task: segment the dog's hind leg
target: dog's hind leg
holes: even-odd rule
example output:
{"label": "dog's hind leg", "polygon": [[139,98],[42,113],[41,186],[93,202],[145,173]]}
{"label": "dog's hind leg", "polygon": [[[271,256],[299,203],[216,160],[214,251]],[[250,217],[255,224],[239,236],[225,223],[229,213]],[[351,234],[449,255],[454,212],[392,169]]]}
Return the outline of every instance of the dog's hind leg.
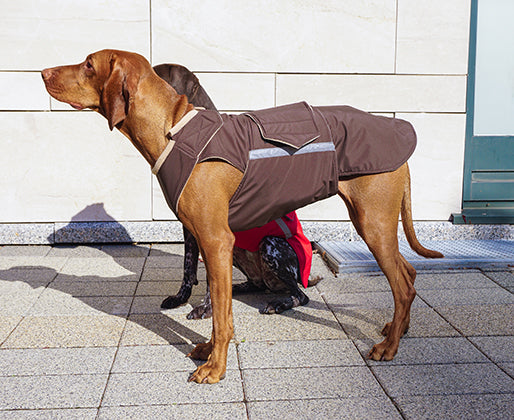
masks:
{"label": "dog's hind leg", "polygon": [[408,327],[410,316],[410,308],[416,294],[414,287],[415,271],[399,252],[397,234],[398,220],[402,201],[405,176],[407,169],[405,165],[395,171],[385,174],[364,176],[340,182],[339,187],[339,193],[347,205],[351,219],[357,231],[366,243],[389,282],[392,291],[394,302],[394,314],[392,322],[388,323],[382,331],[386,336],[385,340],[373,347],[368,356],[374,360],[392,360],[398,349],[400,339]]}

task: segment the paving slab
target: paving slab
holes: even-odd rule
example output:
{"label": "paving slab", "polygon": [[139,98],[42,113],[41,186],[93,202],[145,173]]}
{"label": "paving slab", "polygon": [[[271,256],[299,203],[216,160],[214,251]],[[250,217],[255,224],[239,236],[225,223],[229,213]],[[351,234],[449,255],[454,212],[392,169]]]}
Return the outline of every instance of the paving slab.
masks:
{"label": "paving slab", "polygon": [[352,341],[347,339],[343,340],[317,340],[252,342],[246,341],[238,345],[237,349],[240,362],[242,369],[290,368],[313,367],[356,366],[361,366],[365,364],[363,359],[355,347]]}
{"label": "paving slab", "polygon": [[514,394],[484,394],[480,395],[438,395],[416,396],[400,397],[393,399],[406,419],[418,420],[433,419],[462,419],[485,420],[505,420],[511,418],[514,411]]}
{"label": "paving slab", "polygon": [[[173,345],[133,346],[127,347],[120,347],[117,353],[112,369],[112,373],[133,373],[183,371],[193,372],[202,362],[185,356],[194,349],[194,345],[188,344],[176,344]],[[228,348],[227,369],[238,369],[238,364],[235,343],[230,343]]]}
{"label": "paving slab", "polygon": [[39,256],[37,257],[46,256],[52,249],[52,247],[48,245],[20,246],[13,246],[7,245],[0,247],[0,257],[9,256],[32,256],[30,257]]}
{"label": "paving slab", "polygon": [[440,272],[431,272],[425,271],[417,274],[415,282],[415,287],[417,291],[431,289],[443,290],[454,289],[464,290],[474,288],[496,287],[496,283],[479,270],[464,270],[455,272],[448,271]]}
{"label": "paving slab", "polygon": [[87,297],[100,297],[129,296],[133,296],[138,286],[137,281],[72,281],[60,278],[52,282],[49,286],[51,289],[71,295],[76,298]]}
{"label": "paving slab", "polygon": [[441,314],[448,322],[463,334],[467,336],[483,336],[514,335],[514,324],[512,321],[514,318],[514,305],[510,304],[508,305],[469,305],[442,307],[437,307],[437,312]]}
{"label": "paving slab", "polygon": [[94,408],[99,406],[109,375],[65,375],[43,376],[22,376],[0,377],[3,392],[0,393],[0,409],[39,409],[62,408]]}
{"label": "paving slab", "polygon": [[248,401],[290,400],[299,399],[312,399],[366,397],[379,397],[384,395],[382,389],[374,377],[366,367],[328,367],[324,368],[295,368],[273,369],[251,369],[243,370],[243,378],[245,386],[245,394]]}
{"label": "paving slab", "polygon": [[177,404],[235,402],[243,401],[243,390],[240,372],[236,370],[227,370],[225,380],[209,386],[186,381],[194,370],[190,372],[162,372],[115,374],[111,374],[102,403],[104,407],[112,406]]}
{"label": "paving slab", "polygon": [[487,305],[510,304],[514,304],[514,295],[508,291],[498,286],[484,288],[472,288],[432,290],[426,290],[418,291],[418,296],[420,297],[432,307],[447,306],[476,305]]}
{"label": "paving slab", "polygon": [[30,410],[10,410],[8,411],[0,410],[0,417],[4,420],[95,420],[97,415],[98,409],[73,409],[54,409],[36,410],[38,409]]}
{"label": "paving slab", "polygon": [[372,419],[397,420],[402,418],[390,400],[384,397],[364,398],[344,398],[322,399],[311,399],[279,401],[261,401],[248,403],[249,420],[259,420],[263,419],[274,420],[294,419],[299,420],[328,419],[349,420]]}
{"label": "paving slab", "polygon": [[372,370],[390,397],[396,398],[400,396],[429,395],[474,394],[508,393],[514,391],[514,380],[492,363],[475,363],[473,364],[445,364],[388,366],[384,365],[372,366]]}
{"label": "paving slab", "polygon": [[5,348],[40,348],[63,347],[104,347],[117,346],[120,340],[126,320],[117,316],[99,315],[85,315],[83,316],[33,316],[24,318],[0,347]]}
{"label": "paving slab", "polygon": [[210,319],[198,320],[188,320],[184,314],[181,316],[169,316],[162,314],[134,314],[129,316],[127,324],[122,337],[120,345],[124,346],[143,345],[182,344],[196,344],[206,342],[210,339],[212,330],[212,322]]}
{"label": "paving slab", "polygon": [[0,316],[0,348],[2,343],[6,340],[15,328],[22,320],[22,316],[6,316],[2,313]]}
{"label": "paving slab", "polygon": [[121,257],[114,259],[110,257],[108,258],[68,258],[59,275],[58,279],[62,280],[62,276],[69,276],[69,280],[89,281],[92,279],[107,281],[111,280],[116,281],[139,281],[140,276],[145,262],[145,258],[135,258]]}
{"label": "paving slab", "polygon": [[[367,363],[372,366],[393,365],[434,364],[489,363],[489,359],[480,351],[465,337],[433,337],[425,338],[403,337],[400,342],[400,346],[397,354],[392,361],[385,362],[379,362],[367,359]],[[370,347],[366,343],[359,341],[356,344],[363,355],[368,354]]]}
{"label": "paving slab", "polygon": [[0,376],[58,375],[65,375],[108,374],[111,368],[116,351],[115,347],[108,348],[55,348],[45,349],[41,348],[31,349],[0,349]]}
{"label": "paving slab", "polygon": [[514,336],[493,336],[489,337],[470,337],[469,340],[494,362],[514,362]]}
{"label": "paving slab", "polygon": [[514,293],[514,271],[489,271],[484,273],[498,284],[508,290],[512,293]]}

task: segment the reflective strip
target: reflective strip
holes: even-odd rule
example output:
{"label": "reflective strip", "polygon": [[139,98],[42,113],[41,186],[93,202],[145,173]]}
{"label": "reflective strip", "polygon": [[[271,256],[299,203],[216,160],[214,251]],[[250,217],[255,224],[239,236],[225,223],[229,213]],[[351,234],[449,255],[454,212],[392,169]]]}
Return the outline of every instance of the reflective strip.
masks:
{"label": "reflective strip", "polygon": [[305,146],[298,150],[291,147],[276,147],[261,149],[257,149],[249,151],[249,159],[254,160],[268,158],[288,156],[307,153],[330,152],[335,151],[335,145],[331,142],[325,142],[319,143],[309,144]]}
{"label": "reflective strip", "polygon": [[290,230],[282,218],[280,218],[275,220],[276,224],[277,223],[284,233],[286,239],[288,239],[292,237],[292,234]]}

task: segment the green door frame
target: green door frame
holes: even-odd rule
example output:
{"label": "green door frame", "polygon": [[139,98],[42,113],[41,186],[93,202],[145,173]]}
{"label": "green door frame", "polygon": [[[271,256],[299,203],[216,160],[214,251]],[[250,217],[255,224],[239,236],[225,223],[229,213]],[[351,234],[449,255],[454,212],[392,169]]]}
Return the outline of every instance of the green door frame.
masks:
{"label": "green door frame", "polygon": [[478,0],[472,0],[471,9],[468,71],[467,90],[467,110],[465,144],[464,168],[462,210],[461,214],[452,214],[450,221],[456,224],[514,224],[514,184],[512,177],[514,169],[514,136],[478,136],[474,134],[475,94],[477,33]]}

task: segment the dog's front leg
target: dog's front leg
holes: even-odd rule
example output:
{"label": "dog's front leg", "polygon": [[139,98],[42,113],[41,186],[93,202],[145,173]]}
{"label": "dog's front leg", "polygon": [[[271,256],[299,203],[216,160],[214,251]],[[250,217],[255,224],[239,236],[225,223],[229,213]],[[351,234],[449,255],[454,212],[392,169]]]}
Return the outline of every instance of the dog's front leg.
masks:
{"label": "dog's front leg", "polygon": [[232,253],[234,242],[234,236],[229,230],[206,240],[200,239],[200,247],[206,266],[211,295],[213,329],[211,339],[208,343],[200,344],[190,353],[190,357],[207,361],[204,365],[200,366],[191,376],[189,380],[201,383],[216,383],[225,376],[228,345],[233,336],[232,293]]}
{"label": "dog's front leg", "polygon": [[226,369],[226,362],[228,346],[233,334],[232,299],[232,258],[235,239],[228,224],[229,201],[237,188],[242,178],[242,173],[234,167],[222,162],[209,161],[199,164],[195,167],[179,201],[178,210],[178,216],[187,229],[195,236],[205,263],[211,293],[213,329],[211,338],[208,343],[199,344],[191,353],[191,357],[206,360],[205,364],[199,367],[191,376],[189,380],[201,383],[215,383],[224,377]]}

